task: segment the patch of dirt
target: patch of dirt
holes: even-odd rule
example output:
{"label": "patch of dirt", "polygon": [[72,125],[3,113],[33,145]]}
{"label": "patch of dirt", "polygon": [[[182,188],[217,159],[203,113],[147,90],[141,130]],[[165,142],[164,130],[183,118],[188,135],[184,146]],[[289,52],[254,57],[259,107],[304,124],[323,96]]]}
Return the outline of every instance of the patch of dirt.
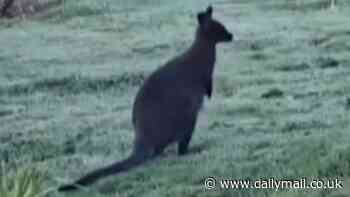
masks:
{"label": "patch of dirt", "polygon": [[327,42],[331,41],[332,37],[330,36],[322,36],[324,37],[320,37],[312,38],[309,42],[309,44],[313,46],[321,46],[325,43],[329,43]]}
{"label": "patch of dirt", "polygon": [[287,72],[298,71],[303,71],[309,69],[311,67],[308,63],[304,62],[297,64],[285,65],[281,67],[277,68],[276,69],[276,70],[281,71]]}
{"label": "patch of dirt", "polygon": [[316,60],[317,65],[323,69],[330,68],[338,67],[340,63],[339,61],[333,58],[329,57],[323,58],[325,57],[321,57]]}
{"label": "patch of dirt", "polygon": [[268,58],[266,54],[262,53],[255,53],[249,57],[253,60],[259,61],[262,60],[267,60]]}
{"label": "patch of dirt", "polygon": [[277,98],[282,97],[284,96],[284,92],[279,89],[275,88],[273,89],[272,89],[266,92],[261,95],[261,98],[267,99],[272,98]]}
{"label": "patch of dirt", "polygon": [[14,114],[12,113],[14,112],[8,109],[3,109],[5,110],[0,110],[0,118],[6,116]]}
{"label": "patch of dirt", "polygon": [[12,18],[17,17],[23,17],[33,15],[39,12],[41,12],[53,7],[56,6],[60,5],[65,0],[0,0],[0,17]]}
{"label": "patch of dirt", "polygon": [[298,93],[293,96],[295,99],[302,99],[310,97],[315,97],[320,96],[320,93],[315,91],[309,91],[311,92],[303,93]]}

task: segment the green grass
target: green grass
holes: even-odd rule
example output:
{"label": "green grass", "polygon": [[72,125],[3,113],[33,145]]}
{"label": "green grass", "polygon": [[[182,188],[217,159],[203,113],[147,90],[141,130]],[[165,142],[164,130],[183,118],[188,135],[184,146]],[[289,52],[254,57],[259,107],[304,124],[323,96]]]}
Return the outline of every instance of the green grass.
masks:
{"label": "green grass", "polygon": [[4,165],[1,166],[0,181],[0,197],[37,197],[44,196],[46,192],[43,190],[44,174],[36,169],[34,168],[26,168],[17,170],[14,174],[10,174],[7,170],[9,169]]}
{"label": "green grass", "polygon": [[[346,0],[338,0],[336,9],[330,10],[326,0],[301,1],[298,7],[295,0],[225,0],[221,1],[199,0],[186,1],[136,0],[127,1],[117,0],[77,0],[65,1],[63,5],[25,20],[8,20],[0,22],[0,154],[11,172],[34,165],[47,174],[40,186],[45,190],[73,180],[91,170],[124,158],[130,153],[133,139],[131,120],[132,103],[137,90],[146,76],[167,60],[187,48],[192,40],[196,24],[195,17],[196,12],[203,9],[210,3],[214,5],[214,16],[224,23],[237,37],[235,42],[219,46],[214,81],[215,88],[213,98],[207,102],[200,114],[189,156],[177,157],[175,146],[169,147],[163,157],[129,172],[108,178],[93,185],[90,191],[65,194],[50,192],[48,196],[58,197],[65,196],[121,196],[125,197],[186,196],[279,196],[284,197],[349,196],[350,174],[350,114],[347,102],[350,96],[350,38],[350,3]],[[204,178],[213,177],[229,179],[255,179],[264,178],[287,179],[313,178],[328,179],[340,178],[344,180],[345,190],[283,190],[276,192],[272,190],[220,190],[208,191],[204,190]],[[272,92],[281,92],[273,96],[263,97]]]}

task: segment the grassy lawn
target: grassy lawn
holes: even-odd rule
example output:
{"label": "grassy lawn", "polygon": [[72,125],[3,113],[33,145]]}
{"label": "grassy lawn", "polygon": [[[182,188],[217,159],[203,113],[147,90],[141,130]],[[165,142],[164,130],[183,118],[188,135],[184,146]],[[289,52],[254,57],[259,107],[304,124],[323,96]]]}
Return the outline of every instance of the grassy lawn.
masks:
{"label": "grassy lawn", "polygon": [[[107,178],[91,186],[90,190],[64,194],[52,192],[47,196],[58,197],[68,196],[121,197],[157,197],[262,196],[301,197],[326,196],[341,197],[350,196],[350,22],[350,0],[338,0],[335,9],[330,9],[327,0],[180,0],[176,1],[164,0],[73,0],[31,18],[4,20],[0,22],[0,159],[8,168],[7,173],[11,174],[18,169],[33,167],[45,174],[44,188],[54,188],[61,184],[74,180],[89,171],[126,157],[130,154],[134,134],[131,123],[131,113],[134,96],[145,78],[155,69],[170,58],[186,49],[193,39],[197,12],[206,8],[209,3],[214,6],[214,17],[223,22],[236,37],[235,42],[219,46],[214,81],[215,89],[211,100],[207,100],[199,118],[189,155],[178,157],[175,146],[170,146],[162,157],[132,171]],[[303,178],[332,180],[336,178],[343,180],[344,189],[286,189],[278,191],[266,189],[217,189],[209,191],[204,189],[204,181],[208,176],[219,179],[298,179]]]}

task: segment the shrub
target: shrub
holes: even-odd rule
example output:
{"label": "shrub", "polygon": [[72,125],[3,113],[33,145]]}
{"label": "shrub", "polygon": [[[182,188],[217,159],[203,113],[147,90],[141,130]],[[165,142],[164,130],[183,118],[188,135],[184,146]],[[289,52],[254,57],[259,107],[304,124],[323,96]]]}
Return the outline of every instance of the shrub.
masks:
{"label": "shrub", "polygon": [[43,196],[42,188],[44,177],[43,173],[42,173],[37,170],[33,168],[26,168],[18,170],[12,174],[8,172],[4,163],[1,165],[0,180],[0,197],[36,197]]}

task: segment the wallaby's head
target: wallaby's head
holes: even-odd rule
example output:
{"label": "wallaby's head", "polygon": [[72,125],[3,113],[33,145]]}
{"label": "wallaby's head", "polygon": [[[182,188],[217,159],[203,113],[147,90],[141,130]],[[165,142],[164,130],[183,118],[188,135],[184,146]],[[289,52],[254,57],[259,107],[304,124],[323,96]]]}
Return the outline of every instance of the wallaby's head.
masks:
{"label": "wallaby's head", "polygon": [[233,40],[233,34],[228,31],[223,24],[212,18],[212,10],[213,12],[212,6],[210,6],[203,12],[198,12],[197,17],[199,25],[199,29],[201,36],[205,36],[205,38],[216,43],[221,42],[228,42]]}

